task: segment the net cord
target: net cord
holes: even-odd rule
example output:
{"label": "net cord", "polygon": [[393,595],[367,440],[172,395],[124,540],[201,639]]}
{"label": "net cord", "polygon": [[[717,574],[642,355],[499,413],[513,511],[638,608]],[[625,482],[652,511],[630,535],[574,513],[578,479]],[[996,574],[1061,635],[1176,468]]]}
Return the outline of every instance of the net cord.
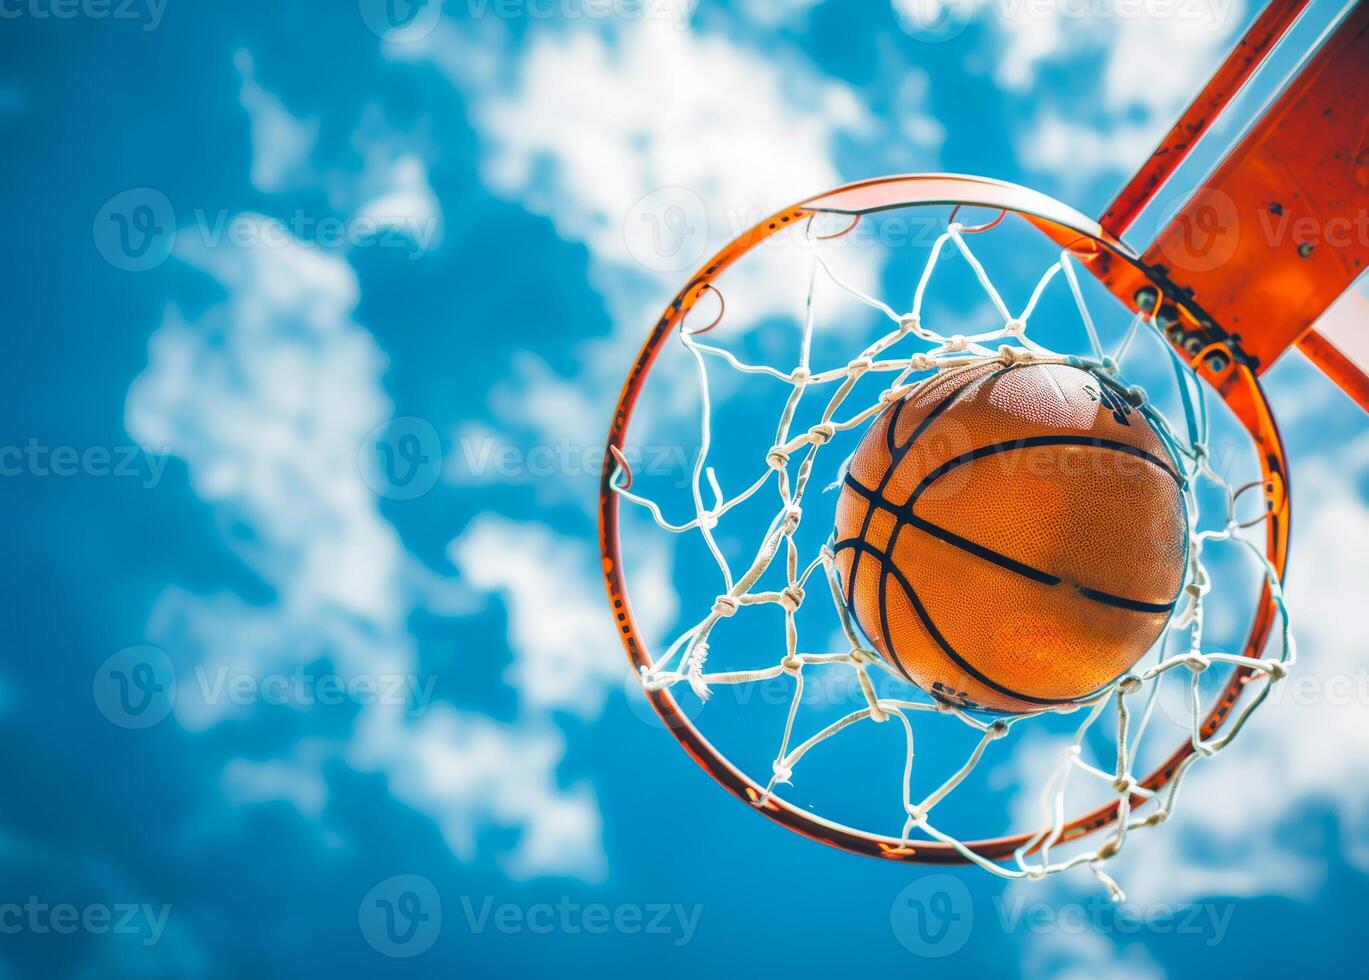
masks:
{"label": "net cord", "polygon": [[[1101,866],[1121,851],[1131,832],[1166,822],[1174,811],[1184,776],[1197,759],[1211,757],[1229,746],[1297,658],[1279,576],[1261,549],[1243,531],[1260,525],[1268,513],[1246,520],[1238,516],[1239,500],[1253,485],[1234,488],[1212,467],[1207,448],[1209,418],[1204,387],[1192,367],[1164,339],[1151,313],[1134,314],[1115,353],[1106,355],[1067,249],[1042,275],[1022,312],[1014,317],[966,239],[977,230],[952,222],[934,241],[916,286],[910,310],[903,314],[842,280],[816,247],[811,254],[798,361],[790,371],[743,361],[723,348],[699,340],[682,326],[678,339],[694,363],[700,398],[700,448],[691,473],[692,518],[673,524],[654,500],[630,490],[631,472],[620,454],[612,487],[621,498],[644,509],[661,529],[674,534],[699,533],[718,568],[723,587],[703,617],[680,634],[640,677],[646,688],[656,691],[684,683],[703,701],[715,686],[752,684],[787,676],[793,681],[788,711],[760,804],[791,780],[802,757],[858,723],[898,720],[904,740],[901,843],[913,847],[915,830],[955,848],[964,859],[1001,878],[1035,880],[1087,865],[1116,901],[1125,894]],[[877,696],[870,672],[902,678],[879,654],[862,643],[843,598],[833,554],[826,545],[805,565],[794,540],[817,454],[838,434],[857,429],[932,376],[971,370],[984,362],[1070,364],[1088,369],[1145,413],[1170,448],[1181,473],[1191,534],[1180,604],[1150,663],[1069,708],[1084,716],[1039,795],[1043,827],[1016,851],[1011,862],[988,860],[930,821],[933,809],[967,779],[998,741],[1029,715],[986,720],[948,704]],[[707,458],[712,444],[709,358],[741,374],[764,375],[791,385],[762,472],[729,498]],[[1278,656],[1256,659],[1222,650],[1204,650],[1205,602],[1211,586],[1204,549],[1221,541],[1242,546],[1261,570],[1279,615]],[[820,276],[889,319],[894,326],[845,365],[813,372],[810,361],[815,324],[814,292]],[[1161,793],[1142,788],[1132,767],[1166,675],[1186,671],[1192,749]],[[937,264],[948,244],[969,264],[1003,326],[971,335],[937,333],[924,324],[925,299]],[[762,668],[709,672],[710,635],[720,621],[759,605],[779,605],[784,611],[784,652],[779,662]],[[910,715],[949,715],[979,733],[979,740],[960,769],[916,802],[912,792],[915,737]],[[1119,807],[1119,820],[1096,846],[1061,859],[1053,857],[1066,827],[1065,794],[1075,774],[1109,785]],[[1161,346],[1173,362],[1184,419],[1182,436],[1147,400],[1144,390],[1121,385],[1118,366],[1148,336]],[[853,671],[866,705],[795,742],[807,671],[830,668]],[[1027,323],[1057,275],[1065,281],[1091,350],[1089,357],[1055,353],[1029,340]],[[713,534],[725,515],[761,492],[773,478],[780,505],[745,571],[736,574]],[[1220,735],[1203,739],[1199,676],[1214,665],[1248,669],[1256,689]],[[806,600],[809,580],[821,568],[848,651],[812,654],[800,650],[795,614]],[[1116,710],[1115,756],[1106,767],[1085,760],[1084,741],[1110,702]],[[1222,527],[1198,531],[1197,481],[1207,481],[1224,493],[1226,512]],[[797,408],[809,390],[835,384],[816,424],[795,435],[792,430]],[[837,418],[859,380],[870,373],[892,376],[873,403]],[[782,553],[787,585],[779,591],[752,591]],[[897,356],[891,349],[911,338],[927,347]],[[1167,654],[1170,638],[1187,635],[1183,653]],[[1144,692],[1139,713],[1130,701]]]}

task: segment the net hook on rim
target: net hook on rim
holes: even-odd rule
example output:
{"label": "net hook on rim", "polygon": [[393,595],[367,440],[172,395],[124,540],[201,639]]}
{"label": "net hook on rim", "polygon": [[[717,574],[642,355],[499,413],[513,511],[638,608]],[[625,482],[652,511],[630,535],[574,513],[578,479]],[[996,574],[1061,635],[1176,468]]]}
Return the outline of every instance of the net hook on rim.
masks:
{"label": "net hook on rim", "polygon": [[812,223],[817,214],[811,214],[808,219],[805,230],[809,237],[817,241],[828,241],[841,238],[853,231],[861,221],[863,216],[858,213],[851,215],[852,220],[846,227],[835,233],[824,235],[812,235]]}
{"label": "net hook on rim", "polygon": [[[1256,526],[1267,520],[1270,514],[1282,508],[1282,501],[1278,495],[1282,487],[1282,481],[1272,474],[1269,478],[1249,482],[1238,488],[1232,493],[1230,503],[1231,516],[1236,528],[1245,529]],[[1241,498],[1250,491],[1259,488],[1264,496],[1265,510],[1259,516],[1242,521],[1236,521],[1236,511]]]}
{"label": "net hook on rim", "polygon": [[1103,252],[1097,242],[1085,236],[1078,236],[1063,247],[1062,252],[1084,263],[1092,262]]}
{"label": "net hook on rim", "polygon": [[698,336],[713,330],[721,321],[725,312],[725,302],[723,294],[711,283],[705,283],[699,290],[695,297],[696,301],[705,291],[711,291],[717,296],[719,303],[719,310],[713,321],[703,327],[695,329],[687,329],[684,325],[684,318],[681,319],[680,332],[687,336]]}
{"label": "net hook on rim", "polygon": [[[1007,214],[1007,209],[999,209],[997,216],[985,224],[974,226],[962,226],[961,231],[966,234],[976,234],[988,231],[998,226],[1005,218]],[[957,204],[953,209],[948,219],[948,224],[954,224],[957,216],[963,205]]]}
{"label": "net hook on rim", "polygon": [[609,451],[621,470],[624,478],[618,489],[625,491],[630,489],[633,481],[633,476],[631,468],[626,458],[617,446],[610,444],[608,447]]}

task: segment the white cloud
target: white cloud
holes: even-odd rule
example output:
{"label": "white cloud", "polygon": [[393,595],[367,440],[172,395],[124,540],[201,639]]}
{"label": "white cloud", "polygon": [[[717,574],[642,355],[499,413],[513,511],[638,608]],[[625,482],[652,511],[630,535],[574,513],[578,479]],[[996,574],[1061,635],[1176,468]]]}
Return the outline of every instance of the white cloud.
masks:
{"label": "white cloud", "polygon": [[310,165],[318,141],[320,121],[296,118],[280,98],[256,82],[254,60],[249,51],[239,49],[234,58],[241,79],[240,100],[250,119],[253,152],[251,178],[254,188],[271,194],[325,185],[332,207],[355,223],[349,242],[358,242],[385,230],[397,232],[421,248],[420,255],[440,244],[442,214],[437,197],[430,184],[427,159],[431,155],[420,125],[418,133],[399,133],[389,126],[378,106],[367,106],[350,142],[363,162],[359,172],[334,169],[320,175]]}
{"label": "white cloud", "polygon": [[[1038,71],[1042,63],[1064,52],[1067,26],[1058,16],[1004,17],[1004,9],[989,3],[984,9],[994,10],[998,16],[992,20],[998,25],[1002,45],[994,76],[995,81],[1005,89],[1022,92],[1032,89]],[[1095,31],[1095,36],[1102,35],[1102,31]],[[1080,28],[1087,29],[1089,25],[1085,24]]]}
{"label": "white cloud", "polygon": [[[1167,975],[1140,943],[1131,943],[1119,949],[1107,938],[1087,928],[1054,928],[1030,933],[1025,942],[1024,973],[1028,976],[1047,976],[1060,980],[1162,980]],[[1031,897],[1031,888],[1013,888],[1010,893]]]}
{"label": "white cloud", "polygon": [[1123,175],[1135,170],[1222,60],[1243,20],[1246,5],[1240,0],[1215,0],[1211,3],[1126,5],[1107,3],[1079,4],[1061,0],[991,0],[975,7],[990,28],[993,41],[992,76],[1016,108],[1012,136],[1019,160],[1030,170],[1052,174],[1071,187],[1102,176]]}
{"label": "white cloud", "polygon": [[404,552],[357,468],[357,452],[367,434],[389,415],[390,403],[377,382],[387,362],[372,338],[349,318],[359,296],[354,274],[341,258],[295,243],[279,224],[270,240],[290,241],[287,246],[212,249],[191,241],[181,255],[228,287],[228,299],[190,324],[172,309],[150,343],[149,367],[131,386],[126,419],[129,430],[146,445],[164,445],[187,461],[196,492],[254,530],[250,539],[230,539],[261,575],[291,591],[286,601],[297,609],[335,608],[350,615],[380,618],[397,614]]}
{"label": "white cloud", "polygon": [[378,177],[379,187],[375,196],[366,201],[358,210],[358,217],[373,221],[380,227],[396,229],[417,240],[425,228],[430,228],[439,218],[437,199],[428,181],[426,165],[414,155],[402,156],[390,163]]}
{"label": "white cloud", "polygon": [[793,27],[802,25],[814,7],[818,6],[823,0],[743,0],[740,6],[741,13],[748,19],[760,27],[771,29],[783,27]]}
{"label": "white cloud", "polygon": [[[510,644],[517,654],[509,679],[531,708],[569,710],[588,718],[597,715],[608,692],[621,686],[625,669],[618,638],[605,605],[597,558],[588,544],[563,538],[539,523],[518,523],[493,515],[481,515],[451,544],[451,558],[471,586],[503,596],[509,619]],[[633,584],[648,634],[652,635],[675,618],[678,599],[669,583],[669,557],[664,551],[649,551]]]}
{"label": "white cloud", "polygon": [[603,392],[579,379],[566,379],[555,373],[543,359],[529,352],[519,351],[512,356],[511,377],[505,383],[497,384],[491,394],[490,404],[495,415],[501,420],[533,428],[552,441],[562,438],[579,447],[595,446],[602,442],[607,427],[608,411]]}
{"label": "white cloud", "polygon": [[550,217],[565,238],[586,243],[597,260],[615,265],[635,266],[623,233],[623,221],[636,202],[661,187],[684,187],[709,206],[715,246],[765,213],[839,182],[832,158],[838,136],[870,125],[852,92],[801,65],[764,61],[722,36],[693,34],[657,20],[631,21],[614,40],[597,33],[538,34],[519,55],[514,88],[487,94],[473,105],[473,115],[488,144],[482,170],[491,187]]}
{"label": "white cloud", "polygon": [[315,757],[302,761],[296,758],[258,761],[242,758],[234,758],[225,767],[222,778],[223,791],[228,802],[236,806],[280,800],[289,802],[304,816],[312,820],[320,819],[327,799],[327,790],[316,753],[309,753]]}
{"label": "white cloud", "polygon": [[448,845],[459,859],[468,860],[476,853],[477,833],[483,826],[512,827],[521,831],[515,850],[499,859],[509,875],[521,879],[542,875],[564,875],[599,881],[606,871],[600,838],[601,821],[595,796],[587,782],[560,789],[555,772],[565,750],[563,737],[550,724],[534,722],[512,726],[438,704],[414,726],[398,725],[394,712],[372,711],[367,715],[350,761],[361,770],[381,763],[389,773],[391,790],[397,798],[435,816]]}
{"label": "white cloud", "polygon": [[[175,661],[181,692],[201,683],[198,672],[242,674],[290,673],[327,657],[338,675],[417,674],[417,655],[406,622],[418,607],[450,611],[455,585],[428,572],[408,553],[361,475],[356,454],[370,431],[392,411],[380,381],[388,362],[374,340],[351,318],[360,293],[353,272],[341,257],[294,241],[281,226],[249,247],[213,249],[187,239],[179,255],[220,283],[228,297],[191,320],[170,309],[150,342],[149,365],[130,387],[126,410],[127,429],[144,444],[168,447],[186,462],[193,488],[213,509],[230,545],[270,591],[270,598],[253,604],[232,591],[204,596],[176,586],[164,592],[148,630]],[[507,724],[434,707],[415,720],[384,704],[363,707],[350,743],[336,747],[390,774],[405,801],[431,815],[464,858],[483,818],[524,832],[508,861],[512,873],[597,873],[597,808],[585,788],[561,791],[555,775],[562,744],[543,723]],[[309,766],[321,766],[327,752],[314,750],[287,761],[231,760],[224,774],[224,790],[232,800],[288,798],[305,814],[318,814],[323,806],[323,783],[303,777]],[[230,716],[250,717],[257,706],[224,698],[180,696],[175,715],[186,729],[202,730]],[[452,776],[475,763],[496,767],[472,785]],[[493,809],[479,794],[498,791]]]}
{"label": "white cloud", "polygon": [[1022,138],[1017,143],[1020,161],[1028,170],[1055,174],[1063,186],[1072,189],[1080,187],[1095,175],[1110,173],[1125,173],[1138,167],[1153,149],[1159,137],[1155,119],[1140,124],[1117,119],[1106,125],[1073,121],[1053,109],[1045,108],[1032,120],[1030,138]]}
{"label": "white cloud", "polygon": [[[841,140],[871,136],[874,124],[852,91],[785,49],[764,58],[726,35],[693,30],[661,18],[628,19],[601,30],[538,31],[517,48],[497,25],[443,23],[422,43],[388,46],[391,57],[432,62],[466,98],[470,118],[483,140],[481,175],[492,190],[547,218],[563,238],[589,249],[591,282],[602,296],[612,324],[612,338],[581,344],[573,368],[558,372],[537,355],[520,355],[492,396],[493,415],[517,443],[525,432],[542,445],[566,439],[579,446],[599,445],[629,356],[693,265],[775,209],[841,183],[834,159]],[[795,316],[805,280],[794,249],[762,249],[727,273],[729,335],[735,336],[768,315]],[[674,213],[657,214],[647,202],[660,191],[680,206],[685,246],[698,256],[682,269],[651,251],[651,222],[663,229]],[[937,136],[922,107],[903,102],[900,124],[923,139]],[[857,288],[872,290],[880,270],[875,255],[842,271]],[[693,411],[693,401],[678,398],[672,408]],[[582,501],[579,484],[566,487]]]}
{"label": "white cloud", "polygon": [[352,214],[355,219],[398,232],[425,252],[441,243],[442,209],[429,180],[428,162],[432,154],[423,126],[418,126],[414,132],[402,133],[395,130],[378,107],[369,106],[351,137],[352,146],[363,162],[360,172],[333,170],[325,179],[330,201],[340,212]]}
{"label": "white cloud", "polygon": [[317,140],[319,125],[317,120],[302,120],[292,115],[278,98],[260,86],[255,79],[254,60],[249,52],[240,49],[235,55],[235,63],[241,79],[240,100],[250,119],[253,153],[251,180],[254,187],[266,193],[277,193],[311,181],[309,162]]}

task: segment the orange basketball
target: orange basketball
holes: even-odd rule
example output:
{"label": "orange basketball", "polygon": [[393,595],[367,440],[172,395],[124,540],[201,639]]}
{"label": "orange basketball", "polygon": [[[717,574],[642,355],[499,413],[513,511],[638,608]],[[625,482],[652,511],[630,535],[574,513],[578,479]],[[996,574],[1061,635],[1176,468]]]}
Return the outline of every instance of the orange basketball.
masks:
{"label": "orange basketball", "polygon": [[869,640],[907,678],[940,700],[967,708],[1016,713],[1066,706],[1106,686],[1134,665],[1165,629],[1182,586],[1188,539],[1188,521],[1181,479],[1168,445],[1119,387],[1083,369],[1057,364],[986,364],[943,370],[894,403],[874,421],[853,455],[837,505],[833,551],[848,606]]}

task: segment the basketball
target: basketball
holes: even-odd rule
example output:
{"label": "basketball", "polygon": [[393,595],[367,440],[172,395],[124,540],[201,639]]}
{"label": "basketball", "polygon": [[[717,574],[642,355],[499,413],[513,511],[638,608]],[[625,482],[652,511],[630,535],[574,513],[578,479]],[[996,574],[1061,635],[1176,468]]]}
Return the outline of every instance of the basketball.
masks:
{"label": "basketball", "polygon": [[1164,630],[1182,587],[1188,540],[1188,520],[1181,478],[1170,450],[1148,418],[1115,382],[1070,365],[988,363],[943,370],[877,415],[850,460],[837,504],[833,550],[843,595],[857,623],[878,651],[908,679],[941,701],[964,708],[1002,713],[1024,713],[1066,707],[1110,684],[1137,663]]}

